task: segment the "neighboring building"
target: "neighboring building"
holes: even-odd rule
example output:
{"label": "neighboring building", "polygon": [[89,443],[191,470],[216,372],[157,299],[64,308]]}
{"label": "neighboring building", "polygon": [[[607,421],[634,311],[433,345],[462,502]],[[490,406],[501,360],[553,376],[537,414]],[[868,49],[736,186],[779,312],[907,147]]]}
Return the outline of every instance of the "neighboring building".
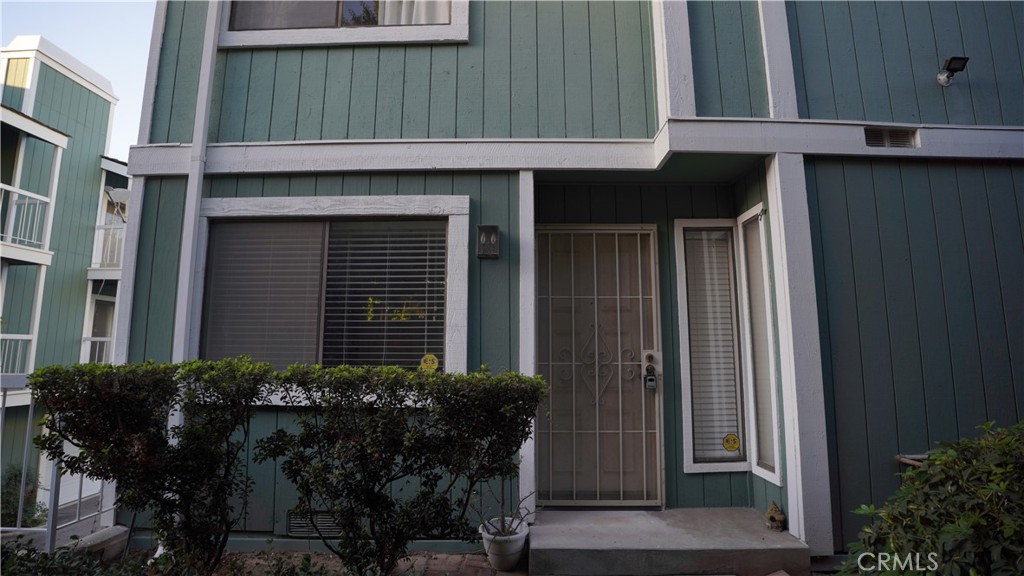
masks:
{"label": "neighboring building", "polygon": [[[1007,2],[798,2],[498,1],[404,2],[413,18],[394,20],[396,3],[380,1],[374,27],[348,4],[161,2],[157,8],[141,141],[129,158],[133,184],[115,359],[171,361],[247,353],[282,367],[293,362],[418,364],[424,354],[435,354],[445,370],[506,369],[542,374],[552,388],[533,441],[525,445],[518,489],[547,507],[782,507],[791,533],[824,557],[845,548],[865,520],[849,512],[862,503],[881,503],[898,485],[896,454],[920,454],[991,419],[1002,425],[1024,419],[1024,67],[1024,4]],[[258,483],[243,531],[285,538],[294,493],[271,464],[250,466]],[[260,436],[287,424],[290,413],[267,407],[252,428]],[[936,80],[944,61],[959,55],[971,59],[946,88]],[[497,238],[497,257],[478,257],[478,243]]]}
{"label": "neighboring building", "polygon": [[[2,199],[0,219],[0,295],[3,305],[0,345],[0,371],[3,382],[3,467],[5,476],[12,465],[20,470],[26,450],[27,433],[42,414],[30,404],[26,375],[42,366],[83,362],[111,362],[129,183],[126,163],[105,156],[116,99],[109,81],[48,41],[38,36],[18,36],[0,51],[0,77],[2,81]],[[64,474],[59,505],[100,494],[100,484]],[[36,456],[28,456],[29,468],[39,472],[38,500],[44,503],[50,502],[49,462],[35,466]],[[5,508],[4,527],[11,527],[13,519]]]}

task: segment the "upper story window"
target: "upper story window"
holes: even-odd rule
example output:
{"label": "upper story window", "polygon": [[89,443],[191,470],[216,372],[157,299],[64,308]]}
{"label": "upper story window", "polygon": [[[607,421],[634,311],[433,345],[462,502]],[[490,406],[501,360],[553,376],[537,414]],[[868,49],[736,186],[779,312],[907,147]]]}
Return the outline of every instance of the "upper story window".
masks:
{"label": "upper story window", "polygon": [[311,0],[237,0],[232,3],[221,34],[220,45],[224,47],[248,47],[294,45],[427,42],[462,42],[468,40],[468,0],[343,0],[333,1]]}

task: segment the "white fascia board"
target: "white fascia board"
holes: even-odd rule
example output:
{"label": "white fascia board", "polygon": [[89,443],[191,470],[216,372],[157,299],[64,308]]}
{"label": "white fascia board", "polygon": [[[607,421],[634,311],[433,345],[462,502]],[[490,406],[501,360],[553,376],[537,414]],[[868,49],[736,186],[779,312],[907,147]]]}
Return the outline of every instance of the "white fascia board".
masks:
{"label": "white fascia board", "polygon": [[105,171],[120,175],[127,178],[128,177],[127,164],[107,157],[101,157],[101,169]]}
{"label": "white fascia board", "polygon": [[114,105],[119,99],[114,95],[112,85],[109,80],[65,51],[43,37],[37,36],[16,36],[2,51],[5,57],[12,58],[26,57],[30,58],[35,57]]}
{"label": "white fascia board", "polygon": [[53,255],[52,251],[6,242],[0,243],[0,253],[4,260],[9,260],[21,262],[25,262],[45,266],[50,266]]}
{"label": "white fascia board", "polygon": [[[693,119],[669,121],[655,138],[642,140],[514,140],[506,139],[313,141],[209,144],[205,174],[251,174],[293,172],[327,172],[366,171],[410,170],[548,170],[571,169],[610,170],[653,170],[661,166],[670,153],[773,154],[779,153],[870,157],[1010,159],[1024,158],[1024,129],[1009,127],[926,126],[889,123],[858,123],[835,121],[787,121],[756,119]],[[187,175],[193,148],[188,144],[161,144],[131,147],[128,173],[134,176]],[[921,145],[917,149],[868,147],[864,142],[864,127],[917,129]]]}
{"label": "white fascia board", "polygon": [[[860,123],[837,121],[788,121],[745,119],[711,119],[705,120],[670,121],[668,126],[671,150],[677,152],[774,154],[778,153],[886,157],[913,157],[988,158],[1007,159],[1024,157],[1024,129],[1011,127],[929,126],[889,123]],[[919,148],[893,148],[869,147],[865,144],[864,127],[879,127],[917,130],[920,141]]]}
{"label": "white fascia board", "polygon": [[0,109],[0,122],[7,124],[38,139],[43,140],[60,148],[67,148],[70,137],[67,135],[43,124],[28,116],[19,113],[9,108],[4,107]]}

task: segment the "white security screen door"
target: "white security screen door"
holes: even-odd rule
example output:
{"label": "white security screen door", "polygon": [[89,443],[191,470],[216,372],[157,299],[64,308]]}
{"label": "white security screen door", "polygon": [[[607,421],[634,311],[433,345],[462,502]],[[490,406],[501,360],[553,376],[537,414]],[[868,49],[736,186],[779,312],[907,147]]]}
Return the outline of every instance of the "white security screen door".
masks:
{"label": "white security screen door", "polygon": [[552,505],[659,505],[662,501],[661,472],[661,374],[655,238],[653,226],[577,227],[538,227],[537,240],[538,288],[538,371],[549,385],[550,394],[537,419],[538,495],[540,503]]}

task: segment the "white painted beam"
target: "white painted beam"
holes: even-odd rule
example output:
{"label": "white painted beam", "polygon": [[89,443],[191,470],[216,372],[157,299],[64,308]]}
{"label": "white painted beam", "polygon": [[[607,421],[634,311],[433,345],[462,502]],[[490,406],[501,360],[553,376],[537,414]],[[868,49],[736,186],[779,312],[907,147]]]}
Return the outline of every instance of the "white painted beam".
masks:
{"label": "white painted beam", "polygon": [[693,64],[687,2],[674,0],[654,0],[652,7],[652,15],[654,34],[655,75],[659,115],[659,126],[663,126],[668,119],[696,117],[695,91],[693,79]]}
{"label": "white painted beam", "polygon": [[[226,174],[299,173],[363,171],[424,170],[652,170],[658,168],[670,153],[773,154],[777,153],[904,158],[939,158],[1010,159],[1024,158],[1024,129],[1012,127],[923,126],[891,123],[859,123],[836,121],[785,121],[758,119],[693,119],[671,120],[653,140],[509,140],[487,139],[447,140],[361,140],[209,144],[207,148],[206,175]],[[133,146],[129,161],[129,173],[136,176],[186,175],[193,152],[189,144]],[[864,127],[917,129],[920,143],[919,148],[878,148],[865,145]]]}
{"label": "white painted beam", "polygon": [[19,113],[14,110],[6,108],[0,108],[0,121],[28,134],[45,141],[59,148],[66,148],[70,139],[68,135],[47,126],[26,115]]}
{"label": "white painted beam", "polygon": [[791,154],[778,154],[767,160],[767,193],[769,208],[779,334],[780,367],[785,421],[787,513],[791,533],[808,544],[813,555],[831,555],[833,551],[831,507],[823,384],[811,237],[803,156]]}
{"label": "white painted beam", "polygon": [[790,40],[790,34],[784,0],[761,0],[758,2],[760,19],[762,43],[768,92],[770,117],[776,119],[795,119],[799,117],[797,102],[794,68]]}
{"label": "white painted beam", "polygon": [[[519,270],[519,370],[523,375],[536,375],[536,263],[535,240],[534,176],[532,171],[520,171],[519,176]],[[530,512],[536,509],[537,493],[535,437],[533,432],[520,449],[519,482],[519,496],[525,500],[523,504]]]}

